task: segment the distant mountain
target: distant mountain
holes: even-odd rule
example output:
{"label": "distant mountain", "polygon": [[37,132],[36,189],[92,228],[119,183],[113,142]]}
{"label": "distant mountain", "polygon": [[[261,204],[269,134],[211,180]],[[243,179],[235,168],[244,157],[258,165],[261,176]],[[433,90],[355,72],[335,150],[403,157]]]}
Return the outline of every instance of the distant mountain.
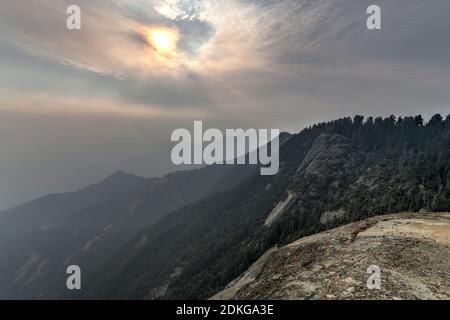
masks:
{"label": "distant mountain", "polygon": [[86,187],[76,192],[65,193],[49,195],[36,200],[6,211],[0,212],[0,245],[5,243],[14,239],[19,235],[27,234],[45,227],[49,224],[58,220],[62,220],[76,213],[88,208],[119,197],[145,184],[146,179],[119,171],[115,173],[100,183]]}
{"label": "distant mountain", "polygon": [[153,225],[146,228],[124,247],[118,255],[110,259],[86,279],[86,289],[79,295],[84,298],[191,299],[209,298],[221,290],[231,281],[240,275],[274,245],[282,246],[303,237],[350,222],[377,215],[405,211],[450,211],[450,116],[444,120],[438,114],[425,125],[421,117],[363,119],[363,117],[346,118],[313,126],[292,137],[282,145],[280,155],[280,172],[274,177],[254,175],[242,181],[235,187],[188,205],[164,217]]}
{"label": "distant mountain", "polygon": [[82,189],[78,192],[50,195],[4,212],[0,212],[0,298],[57,298],[65,288],[65,271],[68,265],[78,264],[87,274],[117,250],[143,227],[153,223],[166,214],[204,197],[231,187],[245,177],[254,173],[256,168],[240,166],[211,166],[206,168],[170,174],[162,178],[154,178],[146,179],[119,171],[97,184]]}
{"label": "distant mountain", "polygon": [[[446,300],[450,299],[450,226],[450,213],[424,214],[403,213],[385,216],[379,216],[351,224],[326,232],[303,238],[279,249],[273,248],[266,253],[241,276],[228,285],[226,289],[216,295],[212,299],[242,299],[246,300],[285,299],[291,300],[304,299],[358,299]],[[375,284],[368,279],[376,270],[369,267],[379,268],[380,281],[378,289],[369,288],[366,283]]]}

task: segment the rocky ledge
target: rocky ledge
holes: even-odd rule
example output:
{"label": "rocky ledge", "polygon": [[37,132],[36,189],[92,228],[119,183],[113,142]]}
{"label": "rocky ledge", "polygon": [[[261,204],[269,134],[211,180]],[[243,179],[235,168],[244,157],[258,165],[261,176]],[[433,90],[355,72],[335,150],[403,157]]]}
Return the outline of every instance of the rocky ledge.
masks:
{"label": "rocky ledge", "polygon": [[374,217],[301,239],[287,246],[270,250],[245,273],[227,286],[224,290],[213,297],[213,299],[438,299],[450,299],[450,213],[419,214],[414,212]]}

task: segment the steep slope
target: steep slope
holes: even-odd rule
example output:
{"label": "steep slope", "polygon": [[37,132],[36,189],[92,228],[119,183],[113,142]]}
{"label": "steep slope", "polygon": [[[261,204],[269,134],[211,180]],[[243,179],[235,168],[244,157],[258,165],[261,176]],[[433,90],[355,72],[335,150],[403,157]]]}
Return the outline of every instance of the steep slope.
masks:
{"label": "steep slope", "polygon": [[361,117],[347,118],[314,126],[294,136],[282,145],[280,152],[281,171],[274,177],[250,176],[232,189],[189,205],[167,216],[144,230],[125,246],[121,252],[99,268],[88,280],[86,289],[81,296],[85,298],[100,298],[194,299],[211,297],[243,272],[270,248],[349,222],[387,213],[425,209],[439,211],[450,211],[450,120],[442,121],[441,116],[433,118],[425,127],[420,117],[403,119],[387,118],[368,119],[364,124]]}
{"label": "steep slope", "polygon": [[248,166],[233,166],[227,167],[212,166],[205,168],[171,174],[161,178],[144,179],[120,172],[114,174],[102,182],[73,193],[49,196],[8,211],[0,215],[2,229],[11,231],[0,246],[0,298],[58,298],[65,290],[65,270],[68,265],[75,264],[81,266],[84,274],[88,274],[112,254],[118,251],[120,247],[143,227],[153,223],[165,215],[199,199],[231,187],[245,177],[254,173],[256,169]]}
{"label": "steep slope", "polygon": [[[372,218],[301,239],[277,250],[272,250],[267,253],[243,275],[228,285],[226,289],[214,296],[212,299],[371,299],[450,299],[450,213],[430,214],[417,214],[405,213]],[[374,271],[369,268],[376,265],[380,271],[380,289],[368,288],[367,283]]]}

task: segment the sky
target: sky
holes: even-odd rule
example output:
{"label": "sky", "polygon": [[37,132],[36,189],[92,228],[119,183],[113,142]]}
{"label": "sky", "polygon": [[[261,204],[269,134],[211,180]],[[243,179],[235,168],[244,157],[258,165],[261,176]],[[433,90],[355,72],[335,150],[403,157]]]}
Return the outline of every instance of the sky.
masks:
{"label": "sky", "polygon": [[[192,129],[194,120],[203,120],[204,126],[212,128],[274,128],[294,132],[314,123],[357,114],[377,116],[422,114],[427,118],[436,113],[447,115],[450,110],[450,2],[445,0],[334,0],[22,0],[1,0],[0,6],[0,211],[48,193],[70,191],[100,180],[115,171],[122,170],[148,177],[162,175],[174,169],[170,161],[170,133],[177,128]],[[382,30],[367,30],[367,7],[373,3],[381,7]],[[74,4],[81,8],[81,30],[67,30],[67,7]]]}

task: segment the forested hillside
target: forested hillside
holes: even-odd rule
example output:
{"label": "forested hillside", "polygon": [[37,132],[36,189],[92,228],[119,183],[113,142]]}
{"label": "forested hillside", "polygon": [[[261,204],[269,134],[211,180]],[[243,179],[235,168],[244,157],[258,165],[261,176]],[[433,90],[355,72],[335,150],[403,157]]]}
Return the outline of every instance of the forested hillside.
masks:
{"label": "forested hillside", "polygon": [[245,270],[273,245],[282,245],[311,234],[352,221],[376,215],[405,211],[450,211],[450,116],[444,120],[440,115],[436,115],[426,124],[421,116],[401,118],[365,118],[358,116],[315,125],[293,136],[280,147],[280,172],[272,177],[252,175],[235,187],[182,208],[142,231],[115,256],[91,274],[81,298],[120,298],[175,299],[208,298],[216,293]]}

